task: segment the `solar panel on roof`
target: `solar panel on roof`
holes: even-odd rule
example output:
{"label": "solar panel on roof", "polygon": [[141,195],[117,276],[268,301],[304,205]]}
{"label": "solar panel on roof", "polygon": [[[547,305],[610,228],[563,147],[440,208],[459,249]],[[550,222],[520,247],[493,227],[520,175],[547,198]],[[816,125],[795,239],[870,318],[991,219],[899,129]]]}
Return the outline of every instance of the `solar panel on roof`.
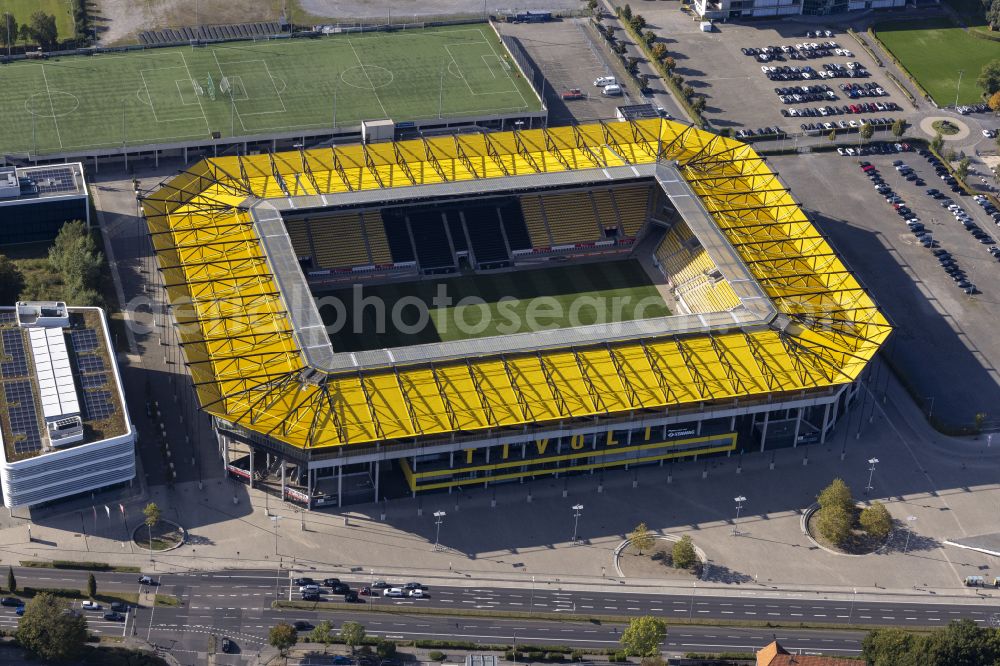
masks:
{"label": "solar panel on roof", "polygon": [[72,345],[75,351],[79,353],[83,353],[96,350],[99,346],[97,335],[95,330],[91,329],[80,330],[72,331],[70,335]]}
{"label": "solar panel on roof", "polygon": [[0,326],[5,325],[16,324],[16,313],[7,311],[3,311],[5,312],[0,312]]}
{"label": "solar panel on roof", "polygon": [[108,380],[106,373],[101,373],[97,374],[88,374],[80,375],[80,381],[82,389],[87,389],[98,388],[106,385]]}
{"label": "solar panel on roof", "polygon": [[30,382],[26,381],[4,383],[4,391],[10,428],[15,440],[13,446],[15,454],[30,453],[41,450],[41,436],[38,425],[34,399]]}
{"label": "solar panel on roof", "polygon": [[116,410],[115,406],[111,399],[111,393],[108,391],[97,390],[83,392],[84,400],[84,411],[86,420],[102,420],[107,418],[114,414]]}
{"label": "solar panel on roof", "polygon": [[97,372],[101,372],[105,370],[103,359],[101,357],[93,355],[82,355],[77,357],[77,363],[81,373]]}
{"label": "solar panel on roof", "polygon": [[37,187],[39,194],[74,192],[78,189],[72,168],[63,166],[51,166],[28,170],[28,175]]}
{"label": "solar panel on roof", "polygon": [[26,376],[28,372],[27,357],[25,351],[23,337],[20,329],[7,329],[2,331],[2,339],[3,355],[9,357],[9,361],[0,362],[0,377],[5,379]]}

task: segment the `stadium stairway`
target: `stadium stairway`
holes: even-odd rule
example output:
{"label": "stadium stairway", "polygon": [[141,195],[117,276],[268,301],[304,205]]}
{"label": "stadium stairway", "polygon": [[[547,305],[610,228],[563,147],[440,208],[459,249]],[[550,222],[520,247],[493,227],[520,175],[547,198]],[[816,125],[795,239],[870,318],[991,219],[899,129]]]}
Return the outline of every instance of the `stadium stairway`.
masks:
{"label": "stadium stairway", "polygon": [[646,221],[649,201],[650,187],[645,185],[640,185],[612,190],[611,194],[615,207],[619,214],[622,231],[626,237],[636,237],[640,232]]}
{"label": "stadium stairway", "polygon": [[538,248],[549,247],[554,243],[544,215],[539,195],[521,196],[519,200],[522,213],[530,238],[532,247]]}
{"label": "stadium stairway", "polygon": [[469,206],[461,211],[476,262],[481,266],[492,264],[509,262],[510,255],[496,205]]}
{"label": "stadium stairway", "polygon": [[428,211],[411,211],[407,216],[410,229],[420,268],[426,271],[439,271],[443,269],[454,269],[455,265],[454,253],[445,230],[445,224],[441,213],[438,209]]}
{"label": "stadium stairway", "polygon": [[392,263],[392,257],[386,236],[381,213],[377,211],[366,211],[362,213],[361,220],[370,256],[373,264],[383,265]]}

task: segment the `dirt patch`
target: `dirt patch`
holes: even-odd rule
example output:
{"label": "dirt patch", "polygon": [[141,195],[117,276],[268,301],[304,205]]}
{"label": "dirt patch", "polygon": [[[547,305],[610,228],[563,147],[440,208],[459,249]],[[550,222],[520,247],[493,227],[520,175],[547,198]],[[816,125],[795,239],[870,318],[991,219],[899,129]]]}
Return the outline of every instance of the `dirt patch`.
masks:
{"label": "dirt patch", "polygon": [[888,542],[888,537],[879,539],[873,538],[860,528],[859,519],[863,508],[857,505],[852,512],[852,523],[853,527],[846,543],[842,546],[838,546],[821,534],[817,527],[817,517],[820,511],[814,511],[809,517],[806,527],[811,537],[822,546],[830,550],[851,555],[864,555],[873,553],[884,546]]}
{"label": "dirt patch", "polygon": [[184,534],[180,526],[168,521],[162,520],[150,530],[144,525],[136,528],[133,534],[134,542],[140,547],[148,550],[159,551],[167,550],[176,547],[184,541]]}
{"label": "dirt patch", "polygon": [[[281,14],[283,0],[227,0],[223,2],[214,2],[206,0],[96,0],[98,19],[97,23],[100,45],[137,43],[137,36],[140,31],[173,27],[267,21],[277,21]],[[288,2],[293,21],[299,19],[292,10],[296,3]]]}
{"label": "dirt patch", "polygon": [[622,572],[626,577],[649,578],[664,578],[673,580],[690,581],[696,580],[700,571],[700,563],[691,570],[678,569],[672,566],[670,556],[673,543],[667,542],[657,543],[652,550],[644,551],[641,556],[631,544],[621,552],[619,562]]}

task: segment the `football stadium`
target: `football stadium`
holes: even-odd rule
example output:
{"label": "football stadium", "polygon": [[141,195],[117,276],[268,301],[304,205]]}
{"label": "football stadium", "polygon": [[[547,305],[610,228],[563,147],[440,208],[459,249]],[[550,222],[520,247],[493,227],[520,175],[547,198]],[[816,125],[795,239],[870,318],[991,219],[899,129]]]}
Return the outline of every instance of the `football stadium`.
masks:
{"label": "football stadium", "polygon": [[657,119],[504,132],[492,132],[206,159],[175,176],[143,199],[143,208],[200,408],[213,415],[228,470],[235,476],[280,486],[283,497],[307,504],[367,502],[416,493],[524,481],[538,476],[581,474],[823,442],[858,391],[865,368],[891,333],[889,323],[767,164],[749,145],[675,122]]}

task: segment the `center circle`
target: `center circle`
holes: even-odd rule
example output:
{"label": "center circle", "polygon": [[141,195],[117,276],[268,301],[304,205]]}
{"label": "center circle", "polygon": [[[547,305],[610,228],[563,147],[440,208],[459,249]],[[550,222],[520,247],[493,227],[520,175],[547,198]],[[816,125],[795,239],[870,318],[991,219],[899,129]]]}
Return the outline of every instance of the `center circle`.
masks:
{"label": "center circle", "polygon": [[80,102],[76,96],[70,93],[59,91],[39,92],[32,95],[25,101],[26,112],[39,117],[56,118],[72,114],[78,107]]}
{"label": "center circle", "polygon": [[393,73],[389,70],[383,67],[376,65],[359,65],[347,69],[342,72],[340,77],[343,82],[348,85],[359,89],[370,90],[386,87],[392,83],[394,79]]}

